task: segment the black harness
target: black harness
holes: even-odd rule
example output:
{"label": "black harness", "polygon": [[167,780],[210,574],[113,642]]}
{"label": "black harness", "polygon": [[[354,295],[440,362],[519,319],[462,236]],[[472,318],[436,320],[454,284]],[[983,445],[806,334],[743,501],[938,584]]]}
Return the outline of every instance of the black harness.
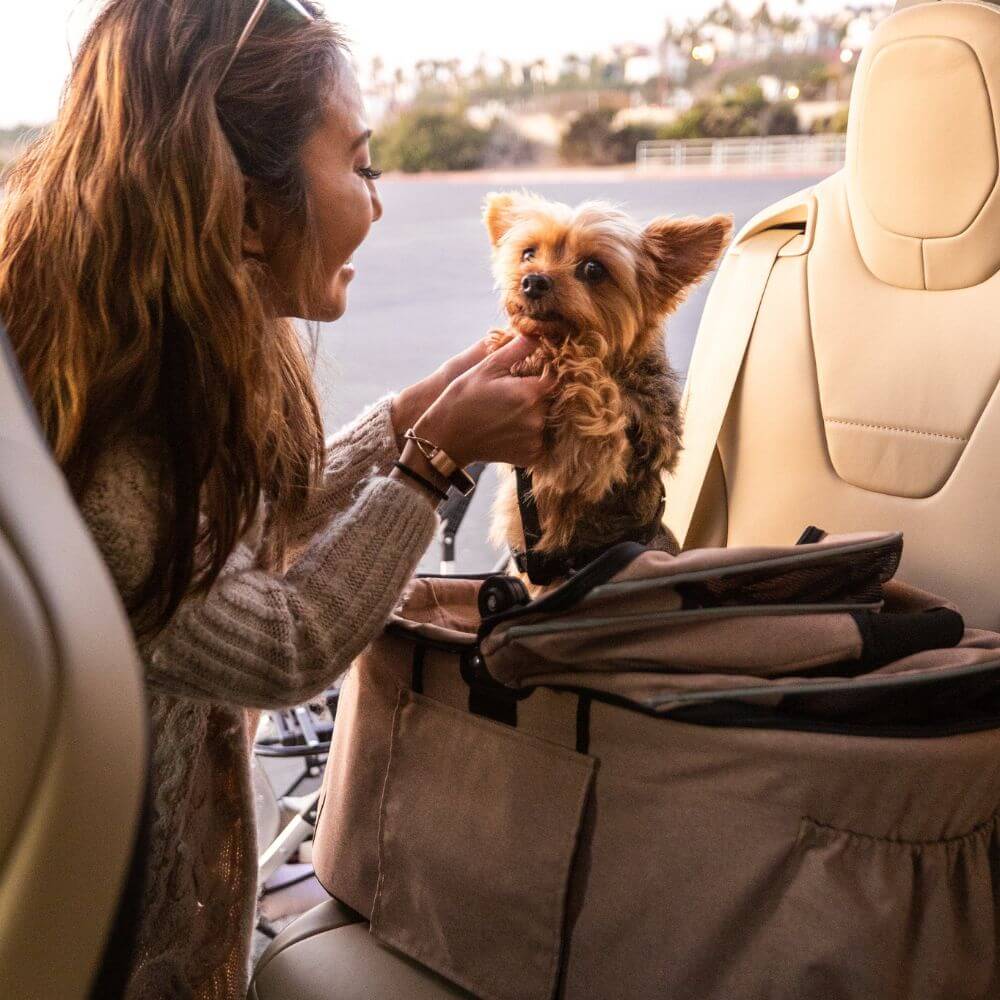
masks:
{"label": "black harness", "polygon": [[665,504],[665,493],[661,484],[661,497],[655,517],[647,524],[622,536],[607,540],[596,547],[541,553],[535,550],[542,536],[538,512],[533,492],[531,473],[525,469],[516,468],[517,496],[525,542],[525,550],[511,549],[511,555],[519,571],[526,574],[532,583],[545,586],[557,579],[571,576],[615,545],[625,542],[636,542],[647,546],[653,539],[660,529]]}

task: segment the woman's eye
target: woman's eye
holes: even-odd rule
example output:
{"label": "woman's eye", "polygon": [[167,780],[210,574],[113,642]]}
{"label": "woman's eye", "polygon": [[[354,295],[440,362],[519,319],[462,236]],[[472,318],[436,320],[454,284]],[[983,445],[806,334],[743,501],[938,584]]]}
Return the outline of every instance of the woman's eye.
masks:
{"label": "woman's eye", "polygon": [[529,261],[535,258],[535,248],[530,247],[525,249],[522,253],[521,258],[522,261]]}
{"label": "woman's eye", "polygon": [[593,259],[584,261],[580,268],[579,273],[583,280],[590,282],[596,282],[602,280],[607,274],[606,268],[598,261]]}
{"label": "woman's eye", "polygon": [[367,180],[372,181],[379,179],[382,175],[383,171],[370,165],[364,167],[358,168],[358,173]]}

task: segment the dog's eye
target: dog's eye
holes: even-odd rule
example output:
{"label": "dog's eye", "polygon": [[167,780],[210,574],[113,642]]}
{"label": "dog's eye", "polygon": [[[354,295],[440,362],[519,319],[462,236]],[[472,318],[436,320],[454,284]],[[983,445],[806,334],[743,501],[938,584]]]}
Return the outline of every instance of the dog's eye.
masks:
{"label": "dog's eye", "polygon": [[534,259],[535,255],[535,248],[530,247],[523,250],[521,257],[521,261],[529,261]]}
{"label": "dog's eye", "polygon": [[593,259],[583,261],[578,270],[578,276],[583,280],[588,282],[595,283],[603,279],[607,274],[606,268],[598,261]]}

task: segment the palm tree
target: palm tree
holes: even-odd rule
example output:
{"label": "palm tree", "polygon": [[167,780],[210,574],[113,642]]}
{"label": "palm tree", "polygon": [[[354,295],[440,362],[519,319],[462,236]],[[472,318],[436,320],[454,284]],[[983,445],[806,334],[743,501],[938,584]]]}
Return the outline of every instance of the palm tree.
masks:
{"label": "palm tree", "polygon": [[583,65],[583,60],[573,52],[564,57],[563,62],[563,75],[567,76],[575,80],[580,78]]}
{"label": "palm tree", "polygon": [[414,64],[420,90],[426,90],[431,88],[436,80],[437,66],[437,61],[430,59],[423,59]]}
{"label": "palm tree", "polygon": [[721,4],[705,16],[703,23],[710,23],[731,29],[735,33],[742,27],[743,21],[739,12],[729,0],[722,0]]}
{"label": "palm tree", "polygon": [[441,67],[445,72],[447,76],[447,81],[453,90],[457,91],[461,89],[462,85],[461,64],[461,60],[456,58],[442,61]]}

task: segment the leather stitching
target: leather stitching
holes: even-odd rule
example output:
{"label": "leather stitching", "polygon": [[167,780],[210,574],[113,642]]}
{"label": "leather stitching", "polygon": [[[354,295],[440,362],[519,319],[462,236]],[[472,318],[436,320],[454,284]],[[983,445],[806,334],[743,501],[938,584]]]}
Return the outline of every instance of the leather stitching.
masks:
{"label": "leather stitching", "polygon": [[969,438],[940,432],[934,432],[905,427],[870,423],[843,419],[826,417],[823,422],[873,429],[951,440],[966,443]]}

